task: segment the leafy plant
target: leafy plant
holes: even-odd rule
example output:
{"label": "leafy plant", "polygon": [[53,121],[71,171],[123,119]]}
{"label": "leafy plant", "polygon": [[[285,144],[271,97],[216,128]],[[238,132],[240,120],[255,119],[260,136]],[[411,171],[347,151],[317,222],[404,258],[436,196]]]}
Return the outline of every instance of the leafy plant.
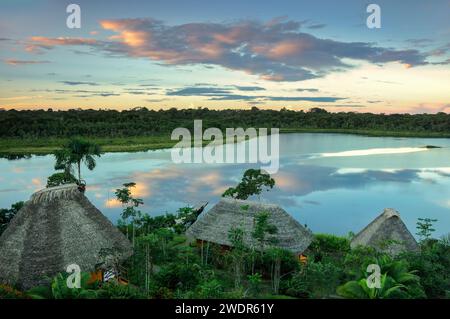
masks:
{"label": "leafy plant", "polygon": [[420,277],[416,275],[416,271],[411,271],[408,262],[404,260],[395,260],[386,255],[381,255],[374,263],[380,267],[380,288],[368,288],[367,281],[368,273],[362,270],[366,270],[367,265],[364,265],[361,270],[361,276],[363,277],[358,280],[348,282],[337,289],[338,294],[344,297],[353,298],[383,299],[390,298],[400,298],[423,297],[425,296],[420,285]]}
{"label": "leafy plant", "polygon": [[0,300],[3,299],[25,299],[29,298],[27,295],[11,286],[10,285],[0,284]]}
{"label": "leafy plant", "polygon": [[5,231],[10,222],[20,209],[23,207],[24,203],[22,200],[21,202],[17,202],[13,204],[12,204],[10,209],[0,209],[0,235]]}
{"label": "leafy plant", "polygon": [[271,178],[269,174],[263,172],[259,169],[248,169],[244,174],[242,179],[240,183],[235,187],[231,187],[226,190],[222,195],[222,197],[231,197],[237,199],[245,200],[254,195],[260,195],[264,187],[265,188],[272,189],[275,184],[275,179]]}
{"label": "leafy plant", "polygon": [[55,173],[48,177],[46,186],[47,188],[67,184],[76,183],[77,181],[76,177],[69,172],[70,173],[65,172],[61,172],[59,173]]}
{"label": "leafy plant", "polygon": [[41,286],[35,287],[26,292],[28,296],[34,299],[94,299],[98,298],[98,292],[97,290],[98,286],[98,282],[91,282],[91,277],[89,273],[81,273],[81,288],[68,288],[67,282],[68,274],[59,274],[55,276],[52,280],[50,285],[46,286]]}
{"label": "leafy plant", "polygon": [[430,239],[432,234],[435,230],[433,227],[433,222],[434,224],[437,220],[438,219],[424,218],[418,218],[417,226],[416,227],[418,231],[416,234],[420,237],[421,241],[424,241]]}
{"label": "leafy plant", "polygon": [[395,283],[393,279],[386,274],[382,274],[380,278],[380,282],[381,288],[369,288],[367,284],[367,280],[364,278],[357,281],[352,281],[348,282],[341,286],[337,288],[337,293],[341,296],[346,298],[357,299],[388,299],[393,297],[395,293],[404,287],[404,285]]}

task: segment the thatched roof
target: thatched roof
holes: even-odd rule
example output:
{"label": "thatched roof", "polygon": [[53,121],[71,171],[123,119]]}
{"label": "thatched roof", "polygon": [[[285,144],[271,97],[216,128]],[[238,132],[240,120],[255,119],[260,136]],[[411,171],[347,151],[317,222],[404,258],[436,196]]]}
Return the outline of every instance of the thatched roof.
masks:
{"label": "thatched roof", "polygon": [[[0,282],[16,284],[25,289],[44,283],[59,272],[65,272],[68,264],[78,264],[83,272],[93,271],[98,263],[112,258],[122,260],[129,257],[132,253],[132,248],[130,243],[122,233],[80,192],[75,184],[71,184],[44,189],[34,193],[17,214],[0,238]],[[113,249],[112,256],[98,256],[101,249]]]}
{"label": "thatched roof", "polygon": [[351,242],[351,247],[353,248],[359,245],[370,246],[384,252],[395,255],[403,251],[416,251],[420,248],[413,236],[408,230],[406,226],[401,219],[399,213],[393,209],[387,208],[376,218],[353,238]]}
{"label": "thatched roof", "polygon": [[[312,233],[290,216],[288,213],[278,206],[270,204],[264,204],[256,202],[228,199],[223,199],[206,213],[205,213],[187,230],[186,235],[192,239],[197,239],[227,246],[231,246],[228,236],[230,229],[237,227],[243,228],[245,232],[244,242],[250,247],[257,247],[256,241],[252,238],[251,234],[254,228],[254,218],[257,213],[262,212],[270,213],[269,222],[277,227],[277,234],[273,235],[277,241],[276,246],[289,250],[297,254],[301,253],[308,247],[312,240]],[[248,206],[247,210],[242,209],[243,206]]]}

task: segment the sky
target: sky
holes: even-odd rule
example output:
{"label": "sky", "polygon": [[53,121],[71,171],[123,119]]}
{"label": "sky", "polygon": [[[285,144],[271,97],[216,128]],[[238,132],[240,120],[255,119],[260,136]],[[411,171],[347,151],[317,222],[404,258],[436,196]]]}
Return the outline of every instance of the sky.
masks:
{"label": "sky", "polygon": [[[262,1],[168,0],[164,1],[42,0],[0,0],[0,109],[39,109],[106,108],[119,110],[140,107],[155,109],[208,107],[216,109],[245,108],[308,110],[313,107],[322,107],[332,112],[417,113],[450,112],[450,0],[418,1],[363,1],[359,0],[333,1],[270,0]],[[81,7],[81,28],[68,28],[66,7],[73,2]],[[381,28],[368,28],[366,21],[370,14],[365,10],[371,2],[380,6]]]}

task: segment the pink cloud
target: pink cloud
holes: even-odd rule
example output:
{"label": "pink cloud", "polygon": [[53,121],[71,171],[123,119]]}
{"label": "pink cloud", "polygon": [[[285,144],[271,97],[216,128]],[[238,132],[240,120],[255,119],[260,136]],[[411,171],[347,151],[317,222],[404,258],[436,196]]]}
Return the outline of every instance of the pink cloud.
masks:
{"label": "pink cloud", "polygon": [[5,59],[4,62],[9,65],[15,66],[24,65],[40,64],[47,63],[51,63],[48,61],[43,61],[25,60],[9,59]]}
{"label": "pink cloud", "polygon": [[32,37],[28,46],[30,51],[36,48],[50,49],[56,46],[81,45],[93,47],[107,53],[150,59],[170,65],[202,64],[217,65],[233,70],[239,70],[272,81],[298,81],[321,77],[336,69],[351,68],[342,60],[346,58],[364,60],[375,63],[398,62],[413,67],[419,65],[427,64],[425,55],[416,50],[398,50],[374,46],[370,43],[360,42],[342,42],[318,38],[310,34],[300,31],[301,23],[293,21],[273,20],[266,23],[254,21],[246,21],[230,24],[208,23],[193,23],[171,26],[154,19],[120,19],[118,20],[103,20],[99,24],[104,30],[115,32],[104,41],[84,38],[62,38]]}

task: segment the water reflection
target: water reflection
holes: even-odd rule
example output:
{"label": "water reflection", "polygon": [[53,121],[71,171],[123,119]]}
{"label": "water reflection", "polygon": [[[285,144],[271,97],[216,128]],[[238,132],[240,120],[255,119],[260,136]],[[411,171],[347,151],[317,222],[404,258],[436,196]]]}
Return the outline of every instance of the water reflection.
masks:
{"label": "water reflection", "polygon": [[[450,139],[412,139],[380,138],[332,134],[288,134],[280,136],[280,170],[274,177],[277,185],[273,190],[253,199],[280,204],[303,224],[307,224],[314,232],[325,232],[344,234],[350,231],[358,231],[380,213],[384,207],[393,207],[399,211],[411,232],[415,233],[415,222],[418,217],[438,218],[436,229],[438,235],[450,232]],[[166,150],[139,153],[116,153],[106,154],[99,159],[95,171],[84,170],[84,177],[88,185],[86,194],[95,205],[114,222],[120,214],[121,204],[115,199],[114,191],[126,182],[135,181],[136,185],[132,195],[143,198],[145,203],[141,210],[155,215],[167,212],[174,212],[180,207],[206,200],[210,202],[209,208],[218,200],[225,189],[236,184],[246,169],[255,168],[255,164],[173,164],[170,159],[170,152]],[[12,161],[0,159],[0,207],[7,207],[16,201],[28,199],[33,192],[45,186],[46,178],[52,174],[54,162],[52,156],[41,156]],[[419,148],[425,145],[440,145],[442,149],[425,149],[426,151],[405,151]],[[343,154],[347,156],[318,157],[313,155],[326,153]],[[379,149],[390,149],[389,153],[373,151]],[[361,157],[361,150],[365,150]]]}

